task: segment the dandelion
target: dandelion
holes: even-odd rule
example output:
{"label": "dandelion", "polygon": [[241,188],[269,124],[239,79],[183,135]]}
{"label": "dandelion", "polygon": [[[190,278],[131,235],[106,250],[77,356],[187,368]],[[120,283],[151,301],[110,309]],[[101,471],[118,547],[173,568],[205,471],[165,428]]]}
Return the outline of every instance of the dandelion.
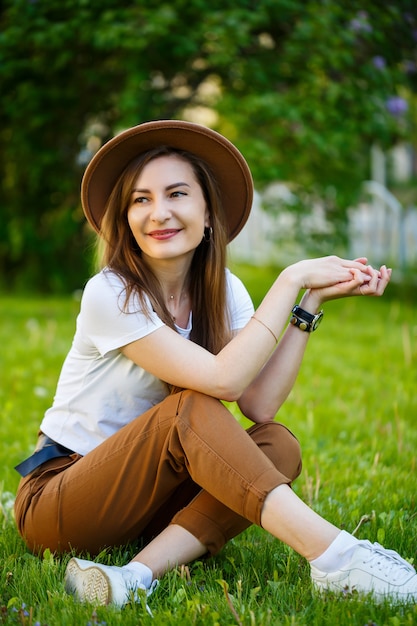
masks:
{"label": "dandelion", "polygon": [[48,396],[49,393],[47,389],[46,388],[39,385],[33,388],[34,395],[40,398],[44,398]]}

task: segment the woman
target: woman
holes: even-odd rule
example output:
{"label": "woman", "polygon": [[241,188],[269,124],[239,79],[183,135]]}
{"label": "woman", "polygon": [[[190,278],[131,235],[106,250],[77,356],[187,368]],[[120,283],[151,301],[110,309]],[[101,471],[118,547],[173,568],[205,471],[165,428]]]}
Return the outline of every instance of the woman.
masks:
{"label": "woman", "polygon": [[[298,262],[283,270],[255,312],[243,284],[225,268],[226,243],[238,234],[248,217],[252,200],[252,178],[241,153],[224,137],[204,127],[181,121],[148,122],[121,133],[101,148],[89,164],[82,182],[82,204],[88,220],[99,234],[103,248],[103,269],[86,284],[73,344],[63,366],[54,402],[42,421],[37,451],[17,469],[23,474],[14,509],[20,533],[31,550],[80,551],[96,554],[105,547],[121,545],[142,538],[145,546],[125,567],[108,566],[73,557],[68,563],[65,588],[80,600],[123,606],[139,588],[150,593],[156,580],[171,568],[207,554],[216,554],[227,541],[255,522],[310,561],[313,585],[318,589],[346,589],[409,600],[417,600],[417,577],[414,568],[392,551],[356,538],[327,522],[305,505],[289,487],[302,469],[298,441],[274,418],[294,384],[310,334],[324,316],[320,308],[328,300],[355,295],[381,296],[391,277],[390,268],[373,269],[364,258],[348,260],[333,256]],[[219,400],[237,401],[243,413],[255,424],[246,432]],[[300,290],[305,290],[299,305],[294,305]]]}

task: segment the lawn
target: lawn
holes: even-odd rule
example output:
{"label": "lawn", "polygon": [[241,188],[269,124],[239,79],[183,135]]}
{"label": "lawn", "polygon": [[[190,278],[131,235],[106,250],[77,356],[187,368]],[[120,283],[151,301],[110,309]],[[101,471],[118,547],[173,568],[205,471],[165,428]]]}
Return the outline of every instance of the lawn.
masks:
{"label": "lawn", "polygon": [[[148,617],[142,605],[129,605],[123,610],[78,605],[64,593],[62,579],[68,557],[57,558],[48,552],[38,558],[27,552],[13,525],[12,504],[19,477],[12,467],[30,453],[42,414],[52,399],[60,367],[71,342],[79,303],[77,298],[5,297],[1,297],[0,320],[1,355],[0,404],[1,529],[0,540],[0,624],[51,625],[122,624],[126,626],[142,624],[167,625],[230,625],[260,626],[293,625],[317,626],[386,625],[395,626],[417,624],[417,606],[376,604],[371,598],[315,596],[311,590],[308,567],[299,555],[254,527],[230,543],[216,558],[178,569],[165,576],[149,602],[155,618]],[[317,512],[361,538],[380,542],[412,561],[416,559],[417,535],[416,487],[417,413],[417,325],[413,293],[390,290],[384,299],[351,299],[326,305],[324,321],[311,340],[297,384],[277,418],[297,434],[303,449],[304,471],[293,487]],[[241,266],[236,269],[248,285],[256,302],[274,278],[273,268],[255,269]],[[103,552],[99,558],[103,563],[125,563],[133,553],[134,546],[121,550]],[[237,419],[246,422],[231,405]]]}

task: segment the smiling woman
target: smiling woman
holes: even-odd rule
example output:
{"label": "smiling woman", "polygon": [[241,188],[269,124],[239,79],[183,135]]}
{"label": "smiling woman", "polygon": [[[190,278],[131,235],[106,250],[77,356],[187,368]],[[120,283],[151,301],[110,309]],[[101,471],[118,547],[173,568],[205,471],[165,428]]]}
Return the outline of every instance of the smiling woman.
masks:
{"label": "smiling woman", "polygon": [[[174,566],[220,550],[228,540],[255,523],[303,555],[310,562],[313,585],[320,590],[372,592],[379,598],[417,600],[417,577],[413,568],[394,552],[355,538],[323,519],[299,499],[289,485],[301,472],[300,447],[293,433],[273,419],[294,385],[310,335],[318,326],[323,302],[350,296],[382,296],[392,272],[384,266],[374,270],[364,257],[353,260],[332,256],[295,263],[279,274],[256,311],[243,284],[226,267],[226,245],[244,226],[250,210],[253,189],[250,171],[242,155],[228,140],[212,130],[191,123],[168,120],[143,124],[122,133],[101,148],[88,166],[81,186],[85,214],[104,244],[102,269],[85,286],[73,344],[64,364],[53,403],[41,421],[41,434],[35,453],[18,467],[23,477],[16,498],[15,515],[21,533],[31,550],[84,551],[95,555],[104,548],[142,539],[146,545],[126,566],[116,568],[72,557],[67,566],[66,589],[80,600],[123,606],[141,590],[151,593],[156,579]],[[246,432],[220,400],[235,400],[252,425]],[[301,289],[305,289],[299,305],[293,305]]]}
{"label": "smiling woman", "polygon": [[[156,147],[132,160],[117,181],[106,204],[106,210],[101,221],[100,232],[107,243],[103,258],[103,266],[115,268],[122,276],[129,270],[132,279],[126,282],[126,299],[135,291],[146,312],[145,293],[149,297],[153,308],[165,323],[175,330],[175,322],[188,329],[192,340],[213,352],[218,352],[224,345],[230,335],[226,325],[226,276],[224,272],[228,231],[236,218],[226,217],[217,183],[207,163],[195,154],[165,145]],[[193,326],[189,323],[190,303],[186,300],[193,301],[193,316],[201,322]],[[239,196],[237,202],[247,202],[248,192]],[[161,182],[161,171],[166,172],[167,178]],[[127,218],[120,220],[120,212]],[[181,222],[181,214],[186,222]],[[243,176],[240,184],[245,182]]]}
{"label": "smiling woman", "polygon": [[[188,328],[191,309],[191,300],[187,278],[194,253],[204,236],[204,230],[209,227],[209,213],[202,191],[190,162],[176,153],[157,156],[142,169],[135,183],[127,213],[128,222],[144,263],[150,267],[163,288],[164,303],[171,316],[174,323],[183,328]],[[178,271],[168,280],[167,269],[172,272],[174,261]],[[163,180],[160,175],[162,170],[166,174]]]}
{"label": "smiling woman", "polygon": [[[200,186],[190,163],[182,157],[173,154],[155,158],[146,165],[138,176],[127,213],[129,226],[141,252],[142,257],[153,270],[156,275],[166,267],[166,260],[172,264],[174,259],[178,266],[177,276],[187,277],[194,252],[204,238],[204,228],[210,226],[210,215]],[[176,298],[187,289],[186,284],[166,284],[165,302],[172,295]],[[161,171],[165,173],[161,180]]]}

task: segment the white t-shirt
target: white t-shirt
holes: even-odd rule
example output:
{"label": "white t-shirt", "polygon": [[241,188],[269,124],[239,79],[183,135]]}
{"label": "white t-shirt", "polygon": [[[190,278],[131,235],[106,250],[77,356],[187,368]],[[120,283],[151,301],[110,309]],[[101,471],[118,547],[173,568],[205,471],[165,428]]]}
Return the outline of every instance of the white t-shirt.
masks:
{"label": "white t-shirt", "polygon": [[[120,352],[120,348],[153,332],[164,325],[147,300],[150,315],[146,316],[141,309],[136,295],[131,297],[126,311],[124,306],[125,298],[124,284],[116,274],[108,270],[103,270],[88,281],[84,291],[72,346],[63,365],[52,407],[48,409],[41,424],[41,429],[46,435],[72,450],[84,455],[132,420],[165,398],[170,391],[165,383],[138,366]],[[238,330],[244,327],[253,313],[253,305],[247,290],[239,279],[226,269],[227,287],[227,301],[230,312],[232,330]],[[176,328],[185,339],[189,339],[192,326],[192,314],[186,329]]]}

